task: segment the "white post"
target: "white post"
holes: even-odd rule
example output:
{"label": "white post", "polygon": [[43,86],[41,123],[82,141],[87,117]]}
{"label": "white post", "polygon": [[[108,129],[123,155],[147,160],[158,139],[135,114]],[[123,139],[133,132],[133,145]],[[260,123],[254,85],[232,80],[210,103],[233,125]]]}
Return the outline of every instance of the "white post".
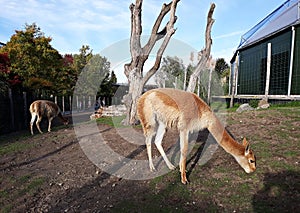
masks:
{"label": "white post", "polygon": [[84,95],[83,98],[83,105],[82,110],[85,110],[86,104],[86,100]]}
{"label": "white post", "polygon": [[79,98],[80,97],[76,96],[76,100],[77,112],[79,111]]}
{"label": "white post", "polygon": [[237,95],[238,87],[238,82],[239,68],[239,60],[240,62],[239,57],[239,52],[237,55],[235,69],[235,88],[234,95]]}
{"label": "white post", "polygon": [[293,64],[294,58],[294,54],[295,38],[295,28],[293,25],[292,30],[292,40],[291,47],[290,62],[289,76],[288,91],[288,96],[292,95],[291,94],[292,80]]}
{"label": "white post", "polygon": [[186,90],[186,86],[187,74],[187,69],[185,69],[184,74],[184,81],[183,90],[185,91]]}
{"label": "white post", "polygon": [[265,100],[268,100],[269,90],[270,79],[271,65],[271,43],[268,43],[267,50],[267,68],[266,79],[265,94]]}
{"label": "white post", "polygon": [[73,109],[72,97],[70,95],[69,98],[69,107],[70,113],[72,113]]}
{"label": "white post", "polygon": [[197,80],[198,87],[197,88],[197,94],[200,98],[200,75],[202,74],[200,74]]}
{"label": "white post", "polygon": [[211,92],[211,88],[212,74],[213,68],[210,68],[209,76],[208,89],[207,100],[207,104],[210,105]]}
{"label": "white post", "polygon": [[12,93],[12,91],[9,87],[8,91],[10,104],[11,119],[11,126],[14,131],[15,129],[14,114],[14,107]]}
{"label": "white post", "polygon": [[234,105],[234,96],[237,95],[237,79],[238,69],[239,65],[238,67],[239,57],[239,53],[237,53],[235,63],[233,69],[233,71],[231,68],[231,72],[233,72],[233,76],[231,86],[232,84],[231,93],[230,107],[231,109]]}
{"label": "white post", "polygon": [[24,121],[26,127],[27,125],[28,120],[27,122],[28,115],[28,108],[27,97],[27,93],[25,92],[23,92],[23,96],[24,106]]}
{"label": "white post", "polygon": [[62,96],[62,102],[63,114],[65,113],[65,105],[64,96]]}
{"label": "white post", "polygon": [[55,96],[55,104],[57,104],[57,96]]}

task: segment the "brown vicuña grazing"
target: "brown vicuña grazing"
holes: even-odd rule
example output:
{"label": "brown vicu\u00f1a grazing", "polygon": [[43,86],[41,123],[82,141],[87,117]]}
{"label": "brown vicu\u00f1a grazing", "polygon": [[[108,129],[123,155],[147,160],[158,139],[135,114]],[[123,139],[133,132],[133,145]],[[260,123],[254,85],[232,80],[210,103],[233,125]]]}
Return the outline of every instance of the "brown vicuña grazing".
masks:
{"label": "brown vicu\u00f1a grazing", "polygon": [[232,155],[245,171],[247,173],[255,172],[256,166],[256,160],[254,154],[245,138],[244,139],[242,144],[238,143],[231,137],[222,124],[206,103],[193,93],[182,91],[183,90],[170,89],[164,88],[166,89],[153,89],[143,94],[138,100],[137,111],[146,138],[145,143],[146,143],[150,169],[151,171],[155,170],[152,159],[151,148],[151,144],[155,135],[154,143],[167,165],[171,169],[175,169],[175,167],[168,159],[162,147],[162,140],[166,130],[166,128],[177,128],[180,134],[180,148],[181,152],[179,166],[181,174],[181,181],[183,184],[187,184],[186,169],[186,164],[188,148],[189,132],[198,131],[207,128],[214,137],[220,146],[224,148],[224,150]]}
{"label": "brown vicu\u00f1a grazing", "polygon": [[52,131],[51,130],[51,123],[52,121],[56,116],[60,118],[65,125],[66,125],[69,123],[68,119],[67,119],[62,116],[60,108],[54,103],[50,101],[44,100],[36,100],[38,101],[34,101],[30,106],[29,110],[31,114],[30,128],[32,136],[34,134],[33,131],[33,123],[37,118],[36,125],[40,133],[44,133],[41,130],[40,125],[39,125],[43,117],[47,117],[48,119],[49,124],[48,125],[48,132]]}

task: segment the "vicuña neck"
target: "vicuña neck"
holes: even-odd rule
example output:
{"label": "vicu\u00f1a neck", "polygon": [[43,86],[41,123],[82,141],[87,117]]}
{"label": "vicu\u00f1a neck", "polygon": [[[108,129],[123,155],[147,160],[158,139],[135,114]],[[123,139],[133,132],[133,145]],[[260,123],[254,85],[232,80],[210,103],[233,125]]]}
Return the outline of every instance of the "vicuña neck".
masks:
{"label": "vicu\u00f1a neck", "polygon": [[60,111],[58,114],[58,116],[61,120],[65,122],[66,120],[62,115]]}
{"label": "vicu\u00f1a neck", "polygon": [[220,146],[227,152],[234,156],[240,155],[243,154],[245,149],[242,144],[239,143],[234,140],[224,127],[223,125],[218,118],[214,115],[213,116],[213,121],[211,124],[208,128],[208,129],[210,132],[214,137]]}

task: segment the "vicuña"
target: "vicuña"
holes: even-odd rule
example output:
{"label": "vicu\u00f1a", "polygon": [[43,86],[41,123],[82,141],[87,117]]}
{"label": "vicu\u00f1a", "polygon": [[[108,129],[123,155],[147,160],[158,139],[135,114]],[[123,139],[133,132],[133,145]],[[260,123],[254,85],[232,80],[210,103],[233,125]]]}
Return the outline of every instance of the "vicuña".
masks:
{"label": "vicu\u00f1a", "polygon": [[256,159],[254,154],[245,138],[241,144],[234,140],[225,129],[220,121],[206,103],[196,95],[193,93],[187,92],[180,90],[163,88],[165,89],[154,89],[145,93],[138,99],[137,112],[144,132],[150,169],[151,171],[155,170],[152,159],[151,148],[151,144],[155,135],[154,143],[167,165],[171,169],[175,169],[175,166],[170,162],[165,153],[162,146],[162,140],[166,130],[166,128],[177,128],[180,134],[180,148],[181,152],[179,166],[181,174],[181,182],[185,185],[188,181],[186,175],[186,165],[188,149],[189,132],[198,131],[207,128],[214,137],[220,146],[224,148],[225,151],[231,154],[245,171],[247,173],[255,172],[256,166]]}
{"label": "vicu\u00f1a", "polygon": [[69,122],[70,121],[62,116],[60,108],[54,103],[50,101],[44,100],[36,100],[38,101],[34,101],[30,106],[29,110],[31,114],[30,128],[32,136],[34,134],[33,131],[33,124],[36,119],[36,125],[40,133],[44,133],[41,130],[40,125],[39,125],[43,117],[47,117],[48,119],[48,132],[52,131],[51,130],[51,123],[53,119],[57,116],[61,119],[64,124],[67,125]]}

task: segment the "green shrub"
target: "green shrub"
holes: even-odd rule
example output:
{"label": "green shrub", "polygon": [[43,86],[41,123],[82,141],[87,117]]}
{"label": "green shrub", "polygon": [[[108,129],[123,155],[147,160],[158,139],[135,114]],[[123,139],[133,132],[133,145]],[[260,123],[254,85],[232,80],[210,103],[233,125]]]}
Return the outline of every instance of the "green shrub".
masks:
{"label": "green shrub", "polygon": [[249,103],[250,106],[254,108],[257,108],[258,106],[259,101],[257,100],[250,100]]}

